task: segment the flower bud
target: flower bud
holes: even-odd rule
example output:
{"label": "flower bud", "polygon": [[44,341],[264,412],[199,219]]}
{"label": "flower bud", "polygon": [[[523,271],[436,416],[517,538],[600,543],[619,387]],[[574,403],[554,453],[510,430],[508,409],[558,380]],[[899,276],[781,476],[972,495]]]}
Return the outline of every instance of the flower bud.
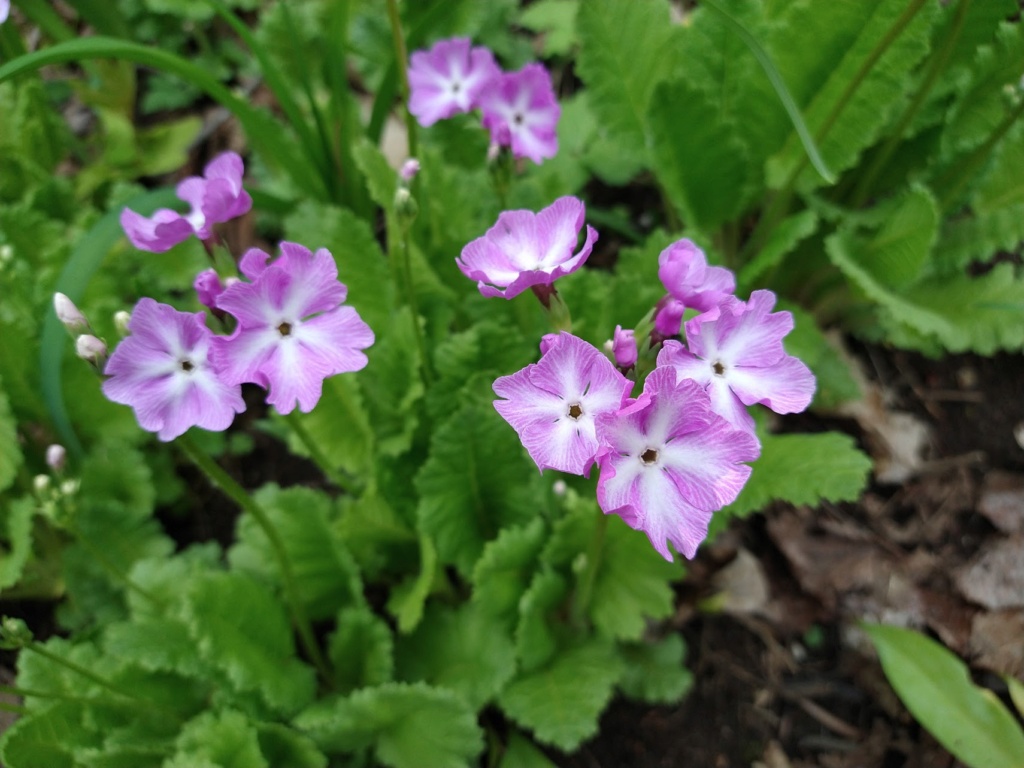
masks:
{"label": "flower bud", "polygon": [[16,650],[24,647],[30,644],[33,640],[33,634],[24,621],[20,619],[5,616],[0,623],[0,649],[7,650]]}
{"label": "flower bud", "polygon": [[658,304],[655,312],[654,323],[656,331],[666,337],[672,337],[680,334],[682,321],[686,308],[682,302],[668,294]]}
{"label": "flower bud", "polygon": [[559,479],[554,482],[552,486],[552,490],[555,495],[559,497],[563,497],[566,495],[568,488],[566,483],[563,479]]}
{"label": "flower bud", "polygon": [[12,246],[8,244],[3,244],[5,245],[0,246],[0,263],[5,263],[10,261],[13,259],[14,251]]}
{"label": "flower bud", "polygon": [[559,335],[554,333],[550,333],[543,336],[540,342],[540,351],[542,356],[546,354],[559,338]]}
{"label": "flower bud", "polygon": [[66,496],[71,496],[76,494],[80,488],[80,479],[69,479],[62,482],[59,487],[61,495]]}
{"label": "flower bud", "polygon": [[636,364],[638,356],[638,351],[634,336],[634,331],[631,329],[623,329],[617,324],[612,341],[612,350],[615,363],[621,369],[626,370],[632,367]]}
{"label": "flower bud", "polygon": [[418,213],[418,205],[407,188],[403,186],[396,191],[394,201],[395,211],[399,221],[403,227],[408,227],[415,219]]}
{"label": "flower bud", "polygon": [[49,476],[44,474],[39,474],[33,477],[33,489],[37,496],[43,496],[43,494],[47,493],[51,485],[51,480]]}
{"label": "flower bud", "polygon": [[64,469],[66,462],[66,450],[62,445],[56,444],[52,444],[46,449],[45,458],[46,464],[53,470],[59,473]]}
{"label": "flower bud", "polygon": [[53,299],[55,312],[58,318],[65,327],[72,333],[80,333],[85,330],[89,329],[89,323],[84,315],[70,299],[64,293],[56,292]]}
{"label": "flower bud", "polygon": [[218,309],[216,303],[219,296],[224,292],[225,288],[221,281],[219,276],[213,268],[201,271],[196,277],[194,281],[193,286],[201,303],[212,310]]}
{"label": "flower bud", "polygon": [[420,162],[415,158],[407,159],[400,170],[400,178],[405,182],[411,181],[417,174],[420,170]]}
{"label": "flower bud", "polygon": [[115,313],[113,318],[116,330],[122,338],[129,335],[129,325],[131,318],[131,314],[125,310],[120,310]]}
{"label": "flower bud", "polygon": [[82,334],[76,340],[75,347],[77,356],[82,359],[94,365],[98,370],[102,371],[106,361],[108,351],[105,343],[100,339],[95,336],[88,334]]}

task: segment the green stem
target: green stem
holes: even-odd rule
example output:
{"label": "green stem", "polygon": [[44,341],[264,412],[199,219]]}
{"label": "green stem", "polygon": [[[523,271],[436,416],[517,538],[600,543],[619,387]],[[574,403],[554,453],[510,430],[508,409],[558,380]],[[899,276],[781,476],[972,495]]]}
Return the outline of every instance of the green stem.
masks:
{"label": "green stem", "polygon": [[429,388],[433,384],[434,378],[432,363],[423,330],[419,321],[419,313],[411,267],[411,257],[408,222],[396,221],[394,226],[401,232],[399,243],[400,257],[402,269],[402,279],[406,302],[411,311],[416,341],[421,359],[421,370],[425,386]]}
{"label": "green stem", "polygon": [[278,563],[284,585],[286,601],[292,618],[292,622],[306,653],[326,683],[332,686],[333,676],[315,638],[311,625],[301,602],[292,564],[280,535],[267,514],[244,489],[185,434],[178,438],[177,443],[185,454],[207,477],[217,487],[228,496],[255,520],[266,536]]}
{"label": "green stem", "polygon": [[858,209],[865,203],[878,176],[885,167],[902,140],[905,132],[917,114],[949,59],[962,31],[971,0],[961,0],[958,6],[952,29],[945,41],[942,50],[931,61],[927,72],[920,86],[883,147],[873,160],[871,165],[858,182],[852,197],[852,208]]}
{"label": "green stem", "polygon": [[977,171],[979,166],[989,159],[992,150],[1024,112],[1024,97],[1019,104],[1006,117],[983,144],[977,148],[965,160],[949,169],[934,183],[934,189],[944,189],[938,201],[944,215],[951,213],[951,208],[958,200],[963,189]]}
{"label": "green stem", "polygon": [[575,621],[580,624],[585,622],[596,579],[597,574],[600,569],[610,516],[598,510],[599,517],[587,552],[585,568],[573,607],[573,616]]}
{"label": "green stem", "polygon": [[407,132],[407,143],[409,157],[413,158],[417,157],[417,125],[414,117],[408,109],[410,93],[407,71],[408,54],[402,29],[397,0],[387,0],[387,10],[392,33],[392,39],[396,60],[396,67],[399,89],[399,94],[402,100]]}
{"label": "green stem", "polygon": [[356,489],[351,479],[334,467],[321,448],[319,444],[312,436],[302,422],[302,418],[295,410],[283,417],[287,424],[309,453],[312,459],[333,484],[349,495],[355,495]]}

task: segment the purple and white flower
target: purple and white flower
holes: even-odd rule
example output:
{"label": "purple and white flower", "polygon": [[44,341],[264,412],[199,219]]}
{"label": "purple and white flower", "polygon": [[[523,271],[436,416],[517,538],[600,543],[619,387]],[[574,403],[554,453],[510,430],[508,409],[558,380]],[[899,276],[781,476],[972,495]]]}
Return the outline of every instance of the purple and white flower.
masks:
{"label": "purple and white flower", "polygon": [[416,51],[411,55],[408,75],[410,90],[409,110],[424,127],[432,125],[439,120],[470,111],[478,106],[478,97],[487,83],[501,73],[491,51],[484,47],[471,47],[470,38],[453,38],[439,41],[427,51]]}
{"label": "purple and white flower", "polygon": [[793,413],[806,409],[813,398],[816,386],[814,375],[801,360],[784,352],[783,339],[793,328],[793,318],[790,312],[772,312],[776,298],[770,290],[753,291],[748,302],[733,300],[719,308],[693,318],[686,323],[687,348],[675,341],[666,342],[658,358],[658,365],[674,367],[679,379],[693,379],[707,390],[715,411],[739,428],[753,430],[754,423],[744,406],[761,404],[778,413]]}
{"label": "purple and white flower", "polygon": [[532,63],[515,73],[503,73],[488,82],[478,100],[483,113],[483,124],[490,132],[492,140],[497,145],[510,147],[515,157],[526,157],[539,164],[546,158],[554,157],[558,150],[557,125],[561,112],[548,71],[540,63]]}
{"label": "purple and white flower", "polygon": [[10,10],[10,0],[0,0],[0,24],[4,23],[8,19]]}
{"label": "purple and white flower", "polygon": [[526,210],[504,211],[483,237],[478,238],[466,245],[456,262],[460,270],[469,278],[477,281],[479,290],[484,296],[511,299],[526,289],[538,285],[550,285],[558,278],[577,270],[588,258],[598,237],[596,230],[587,225],[584,245],[574,255],[579,234],[584,224],[585,208],[581,201],[573,197],[562,197],[536,214]]}
{"label": "purple and white flower", "polygon": [[226,289],[215,269],[209,268],[198,273],[193,283],[193,287],[201,304],[213,310],[218,310],[217,300],[221,293]]}
{"label": "purple and white flower", "polygon": [[184,313],[150,298],[142,298],[133,310],[129,324],[130,336],[121,341],[105,366],[104,373],[109,377],[102,385],[103,392],[112,401],[131,406],[142,429],[156,432],[160,440],[169,441],[194,426],[214,431],[224,430],[232,423],[235,414],[245,410],[240,387],[224,382],[209,356],[213,333],[204,325],[204,313]]}
{"label": "purple and white flower", "polygon": [[735,277],[731,271],[723,267],[708,266],[705,253],[689,239],[681,239],[664,249],[659,256],[659,278],[671,295],[683,303],[687,308],[706,312],[720,305],[732,297],[735,290]]}
{"label": "purple and white flower", "polygon": [[336,374],[361,370],[367,363],[367,356],[361,351],[374,343],[374,333],[352,307],[342,305],[347,295],[347,287],[339,282],[336,264],[329,251],[320,248],[315,254],[299,244],[282,242],[280,256],[271,263],[271,256],[258,249],[250,249],[240,261],[240,271],[250,282],[240,281],[229,286],[217,297],[217,306],[235,317],[239,323],[231,336],[215,338],[214,355],[225,379],[232,384],[252,382],[270,390],[266,401],[283,414],[291,412],[297,404],[302,412],[310,412],[321,398],[323,379]]}
{"label": "purple and white flower", "polygon": [[689,559],[706,536],[712,513],[735,500],[752,471],[745,462],[756,460],[761,448],[752,433],[735,429],[712,411],[708,395],[698,383],[687,380],[677,381],[673,369],[659,367],[648,377],[641,397],[617,412],[606,413],[597,417],[598,434],[604,446],[598,457],[600,472],[597,491],[599,505],[606,514],[617,514],[631,527],[645,532],[655,549],[668,560],[673,560],[667,541]]}
{"label": "purple and white flower", "polygon": [[190,204],[191,210],[186,216],[169,209],[159,209],[149,218],[127,208],[122,211],[120,222],[128,238],[136,248],[152,252],[165,252],[194,234],[203,241],[211,237],[213,224],[224,222],[248,212],[252,205],[252,199],[242,186],[244,167],[241,157],[233,152],[224,152],[205,166],[203,177],[190,177],[180,182],[176,190],[177,196]]}
{"label": "purple and white flower", "polygon": [[587,476],[600,446],[594,426],[599,415],[619,411],[633,386],[600,351],[581,339],[563,331],[536,364],[531,364],[514,374],[498,378],[493,385],[494,392],[504,400],[495,400],[495,408],[516,431],[522,443],[541,471],[547,468]]}

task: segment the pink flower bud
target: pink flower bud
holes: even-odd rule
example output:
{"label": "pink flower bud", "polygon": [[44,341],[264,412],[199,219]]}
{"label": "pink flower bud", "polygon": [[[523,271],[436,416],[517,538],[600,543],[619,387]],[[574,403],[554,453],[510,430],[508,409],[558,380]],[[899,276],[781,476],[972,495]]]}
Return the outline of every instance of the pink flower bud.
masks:
{"label": "pink flower bud", "polygon": [[410,158],[403,163],[400,172],[400,177],[403,181],[408,182],[412,180],[417,175],[420,170],[420,162],[415,158]]}
{"label": "pink flower bud", "polygon": [[88,321],[84,315],[70,299],[64,294],[58,292],[54,294],[54,307],[56,315],[63,325],[72,333],[79,333],[89,328]]}
{"label": "pink flower bud", "polygon": [[77,337],[75,345],[76,353],[78,357],[95,365],[102,370],[108,352],[106,344],[100,339],[95,336],[88,334],[84,334]]}
{"label": "pink flower bud", "polygon": [[46,463],[50,468],[56,472],[61,472],[65,466],[66,460],[66,450],[62,445],[56,444],[52,444],[46,449],[45,458]]}
{"label": "pink flower bud", "polygon": [[634,336],[634,331],[631,329],[623,329],[617,325],[614,334],[612,347],[614,359],[617,366],[621,369],[625,370],[631,368],[636,364],[638,356],[638,351]]}
{"label": "pink flower bud", "polygon": [[540,342],[540,351],[542,356],[546,354],[559,338],[559,334],[551,333],[543,336]]}

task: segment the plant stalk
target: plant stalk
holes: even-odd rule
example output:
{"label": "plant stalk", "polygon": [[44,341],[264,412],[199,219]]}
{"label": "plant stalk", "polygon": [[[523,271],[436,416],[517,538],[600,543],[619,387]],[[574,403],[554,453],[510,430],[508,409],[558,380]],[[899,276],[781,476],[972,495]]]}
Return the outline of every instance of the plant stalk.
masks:
{"label": "plant stalk", "polygon": [[397,0],[387,0],[387,10],[392,33],[392,39],[396,62],[396,68],[400,97],[403,103],[403,109],[407,133],[407,144],[409,157],[414,158],[418,156],[417,147],[417,125],[414,117],[408,108],[410,92],[407,70],[408,55],[404,36],[402,30]]}
{"label": "plant stalk", "polygon": [[326,683],[333,686],[333,676],[315,638],[310,622],[302,605],[292,564],[280,535],[267,514],[243,488],[208,455],[201,450],[186,434],[178,438],[177,443],[188,458],[206,475],[208,479],[254,519],[266,535],[279,566],[285,590],[286,601],[292,618],[292,622],[306,653]]}

